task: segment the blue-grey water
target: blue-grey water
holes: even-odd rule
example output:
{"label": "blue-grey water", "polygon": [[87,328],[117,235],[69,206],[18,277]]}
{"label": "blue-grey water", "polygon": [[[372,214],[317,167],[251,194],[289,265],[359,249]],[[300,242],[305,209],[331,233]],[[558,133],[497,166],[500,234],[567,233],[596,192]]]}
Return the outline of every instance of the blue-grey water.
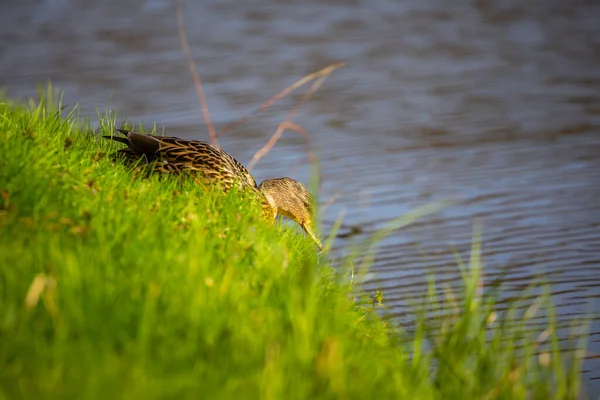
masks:
{"label": "blue-grey water", "polygon": [[[565,341],[569,324],[579,322],[600,296],[600,7],[596,1],[439,0],[184,1],[187,34],[217,130],[252,111],[265,100],[300,77],[339,60],[349,64],[332,75],[317,94],[298,111],[295,120],[310,132],[310,142],[321,161],[320,203],[338,196],[322,215],[325,233],[344,208],[344,223],[335,244],[336,250],[361,240],[391,219],[428,202],[449,198],[459,199],[457,204],[383,240],[368,287],[382,289],[397,316],[406,311],[408,296],[418,296],[425,291],[428,273],[434,271],[441,282],[456,284],[461,277],[450,250],[453,246],[467,258],[475,219],[482,219],[486,280],[506,272],[507,290],[520,290],[539,274],[551,283]],[[36,85],[49,80],[64,92],[67,104],[78,102],[83,113],[116,109],[131,122],[155,123],[171,135],[207,140],[194,86],[178,38],[175,1],[159,0],[4,0],[0,17],[0,85],[15,97],[36,95]],[[220,138],[220,145],[245,164],[282,122],[297,96],[285,100]],[[306,182],[310,174],[303,137],[287,131],[273,150],[253,170],[257,180],[284,174]],[[592,322],[583,374],[589,395],[600,394],[600,321]]]}

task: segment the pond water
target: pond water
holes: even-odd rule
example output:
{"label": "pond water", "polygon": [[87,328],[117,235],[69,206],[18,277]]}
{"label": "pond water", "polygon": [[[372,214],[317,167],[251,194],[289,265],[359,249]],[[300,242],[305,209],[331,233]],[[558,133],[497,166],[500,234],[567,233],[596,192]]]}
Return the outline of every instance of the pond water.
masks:
{"label": "pond water", "polygon": [[[580,320],[600,296],[600,23],[600,3],[589,1],[496,1],[390,0],[248,1],[185,1],[184,10],[188,39],[202,79],[213,121],[218,130],[255,109],[261,103],[302,76],[338,61],[346,61],[348,66],[333,73],[317,94],[301,108],[294,120],[310,132],[310,143],[321,162],[320,203],[336,200],[323,213],[323,230],[327,233],[341,210],[345,210],[344,224],[335,242],[335,252],[364,239],[392,218],[432,201],[454,198],[458,203],[386,238],[379,247],[369,288],[382,290],[398,317],[406,310],[408,297],[424,292],[428,274],[433,271],[441,282],[456,283],[461,278],[450,248],[468,256],[475,219],[482,220],[486,280],[505,272],[508,291],[522,289],[537,275],[552,283],[554,298],[563,328]],[[176,2],[164,0],[107,0],[94,3],[82,0],[5,0],[0,23],[0,85],[15,97],[36,95],[36,85],[49,80],[64,92],[67,104],[78,102],[83,114],[116,109],[131,122],[164,127],[166,134],[204,140],[208,138],[178,34]],[[223,148],[246,164],[283,120],[297,96],[290,97],[218,139]],[[307,182],[310,174],[304,138],[289,130],[253,171],[257,179],[286,175]],[[589,394],[600,394],[600,322],[595,320],[591,327],[584,373]]]}

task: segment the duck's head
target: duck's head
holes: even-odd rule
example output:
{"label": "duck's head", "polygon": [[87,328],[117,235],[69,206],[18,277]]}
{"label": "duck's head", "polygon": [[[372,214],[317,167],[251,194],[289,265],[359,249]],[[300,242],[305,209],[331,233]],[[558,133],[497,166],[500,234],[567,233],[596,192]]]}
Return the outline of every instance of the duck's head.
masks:
{"label": "duck's head", "polygon": [[259,188],[267,200],[273,211],[273,216],[280,215],[287,217],[298,223],[322,251],[322,243],[314,233],[314,203],[313,198],[309,191],[300,183],[288,177],[269,179],[263,181],[259,186]]}

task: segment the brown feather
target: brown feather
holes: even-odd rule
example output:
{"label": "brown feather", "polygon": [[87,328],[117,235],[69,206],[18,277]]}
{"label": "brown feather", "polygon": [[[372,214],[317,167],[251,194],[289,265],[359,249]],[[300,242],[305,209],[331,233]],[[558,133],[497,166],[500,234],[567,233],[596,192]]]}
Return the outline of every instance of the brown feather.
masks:
{"label": "brown feather", "polygon": [[256,181],[244,166],[227,153],[219,148],[202,141],[192,140],[186,140],[174,137],[145,135],[125,130],[119,129],[126,137],[106,136],[129,146],[118,152],[131,162],[138,162],[142,158],[149,164],[154,163],[155,171],[178,174],[191,172],[207,181],[219,181],[227,191],[233,185],[237,185],[241,188],[245,187],[257,189]]}

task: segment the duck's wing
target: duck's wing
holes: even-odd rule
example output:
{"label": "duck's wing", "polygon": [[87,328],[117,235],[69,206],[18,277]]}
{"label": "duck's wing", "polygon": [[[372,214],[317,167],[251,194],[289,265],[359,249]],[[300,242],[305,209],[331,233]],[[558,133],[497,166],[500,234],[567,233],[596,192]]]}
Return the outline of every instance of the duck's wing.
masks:
{"label": "duck's wing", "polygon": [[107,137],[129,146],[119,151],[127,157],[138,160],[143,157],[149,162],[155,162],[154,169],[164,172],[175,173],[194,172],[206,179],[221,181],[227,188],[235,184],[257,188],[256,182],[244,166],[227,153],[219,148],[202,141],[181,139],[176,137],[147,135],[120,129],[117,130],[127,137],[111,136]]}

